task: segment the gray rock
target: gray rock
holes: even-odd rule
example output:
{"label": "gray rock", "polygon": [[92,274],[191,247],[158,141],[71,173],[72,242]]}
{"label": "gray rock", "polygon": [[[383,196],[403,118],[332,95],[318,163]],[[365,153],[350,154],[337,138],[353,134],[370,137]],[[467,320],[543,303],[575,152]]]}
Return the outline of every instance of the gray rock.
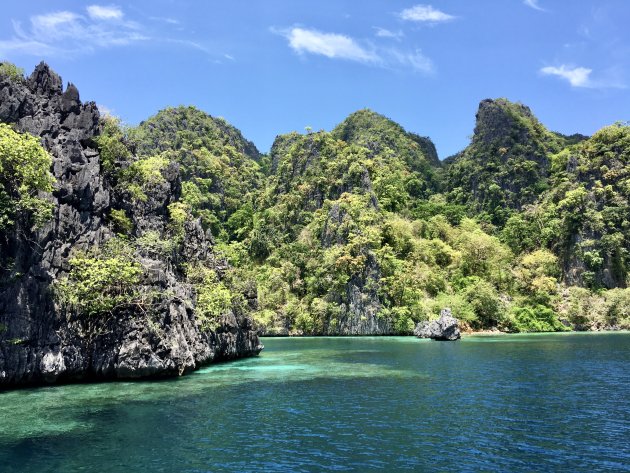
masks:
{"label": "gray rock", "polygon": [[151,190],[146,202],[134,203],[112,185],[101,168],[100,157],[93,139],[99,134],[99,111],[93,103],[80,103],[78,90],[72,84],[63,92],[61,78],[42,62],[25,82],[0,77],[0,121],[14,124],[17,129],[37,136],[53,157],[52,172],[56,180],[55,191],[48,197],[54,204],[53,218],[41,229],[33,231],[26,220],[18,219],[14,231],[0,234],[0,388],[78,380],[91,380],[182,375],[212,361],[257,355],[262,348],[256,332],[245,315],[228,311],[215,331],[203,331],[194,314],[195,296],[175,264],[186,262],[204,262],[221,276],[228,264],[213,253],[211,235],[205,233],[198,222],[186,223],[186,244],[179,256],[143,254],[140,259],[146,274],[142,289],[162,294],[151,317],[132,309],[117,312],[111,317],[97,321],[71,316],[56,304],[52,294],[52,283],[67,274],[71,252],[100,245],[113,235],[106,222],[111,209],[124,209],[133,221],[134,237],[149,229],[164,235],[168,225],[168,205],[181,196],[181,179],[176,164],[167,170],[166,182]]}
{"label": "gray rock", "polygon": [[419,338],[430,338],[435,340],[450,341],[457,340],[461,338],[460,332],[457,319],[453,317],[449,308],[446,308],[440,311],[440,317],[436,320],[430,322],[428,321],[419,322],[414,330],[414,335]]}

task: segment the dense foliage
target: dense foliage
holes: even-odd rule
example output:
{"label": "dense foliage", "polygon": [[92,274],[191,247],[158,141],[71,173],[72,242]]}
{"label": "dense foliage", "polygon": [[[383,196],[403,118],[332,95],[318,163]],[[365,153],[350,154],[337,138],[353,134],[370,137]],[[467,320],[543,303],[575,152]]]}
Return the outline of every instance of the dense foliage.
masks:
{"label": "dense foliage", "polygon": [[24,81],[24,70],[11,63],[7,62],[0,62],[0,78],[4,77],[10,79],[14,81]]}
{"label": "dense foliage", "polygon": [[[482,102],[472,143],[463,152],[441,164],[429,139],[407,132],[389,119],[365,109],[352,115],[331,132],[291,133],[277,137],[269,156],[262,156],[232,127],[193,108],[166,109],[134,129],[110,132],[114,142],[123,143],[128,152],[109,144],[119,158],[130,160],[116,174],[117,183],[140,202],[153,186],[159,185],[168,166],[177,165],[181,176],[182,199],[169,205],[172,230],[167,240],[143,236],[135,242],[153,247],[172,240],[176,251],[178,231],[188,219],[200,218],[217,238],[217,247],[232,263],[221,278],[202,267],[186,267],[187,277],[197,292],[198,318],[210,329],[228,308],[252,311],[260,328],[267,333],[339,334],[361,327],[380,333],[409,333],[418,321],[437,316],[441,308],[448,307],[471,329],[495,328],[512,331],[544,331],[594,327],[629,327],[628,251],[630,240],[628,155],[630,151],[629,126],[620,124],[603,129],[590,139],[578,135],[567,137],[548,131],[526,107],[502,99]],[[128,223],[120,211],[110,215],[113,225],[123,230]],[[249,307],[242,295],[253,291],[258,296],[258,305]]]}
{"label": "dense foliage", "polygon": [[130,131],[130,138],[139,157],[153,159],[144,167],[171,162],[178,163],[182,179],[183,200],[189,207],[193,215],[201,218],[204,225],[212,229],[213,234],[223,239],[237,236],[233,230],[234,224],[228,221],[231,216],[247,213],[253,204],[253,192],[260,187],[262,176],[259,160],[260,156],[254,145],[243,138],[241,133],[222,119],[209,116],[193,107],[178,107],[165,109]]}
{"label": "dense foliage", "polygon": [[564,136],[549,131],[537,120],[526,106],[512,103],[504,99],[486,100],[481,103],[477,117],[477,123],[471,145],[452,161],[448,169],[446,186],[450,199],[455,202],[467,205],[481,219],[486,220],[496,225],[503,225],[510,215],[525,205],[535,202],[539,195],[549,188],[550,154],[560,151],[570,140]]}
{"label": "dense foliage", "polygon": [[38,139],[26,133],[22,134],[15,131],[8,125],[0,123],[0,232],[12,226],[19,217],[30,219],[30,223],[39,225],[46,221],[51,216],[52,206],[41,194],[51,192],[54,179],[50,172],[52,161],[50,156],[41,145]]}
{"label": "dense foliage", "polygon": [[115,238],[110,240],[103,247],[95,248],[88,252],[75,254],[69,261],[70,269],[68,276],[60,280],[55,287],[56,294],[59,301],[71,313],[92,316],[112,315],[115,311],[134,305],[141,306],[146,305],[146,295],[139,290],[140,277],[142,273],[142,269],[132,248],[125,240]]}
{"label": "dense foliage", "polygon": [[517,251],[542,247],[551,248],[561,259],[561,265],[566,268],[565,280],[570,283],[595,289],[623,287],[627,284],[630,259],[630,175],[628,170],[630,153],[630,126],[618,124],[599,130],[591,139],[565,149],[561,152],[551,156],[551,189],[533,205],[509,219],[503,231],[505,241]]}

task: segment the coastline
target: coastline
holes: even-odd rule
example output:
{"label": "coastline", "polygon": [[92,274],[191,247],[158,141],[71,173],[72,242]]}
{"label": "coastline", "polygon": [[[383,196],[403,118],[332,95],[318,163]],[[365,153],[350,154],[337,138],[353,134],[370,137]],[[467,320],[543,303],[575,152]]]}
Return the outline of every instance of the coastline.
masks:
{"label": "coastline", "polygon": [[[466,337],[486,337],[499,336],[549,334],[599,334],[622,333],[630,333],[630,329],[611,329],[585,330],[546,331],[542,332],[507,332],[495,330],[461,331],[462,338]],[[419,338],[412,334],[357,334],[353,335],[345,334],[310,334],[306,335],[288,334],[263,334],[259,333],[258,337],[273,339],[289,339],[312,338],[383,338],[390,337]]]}

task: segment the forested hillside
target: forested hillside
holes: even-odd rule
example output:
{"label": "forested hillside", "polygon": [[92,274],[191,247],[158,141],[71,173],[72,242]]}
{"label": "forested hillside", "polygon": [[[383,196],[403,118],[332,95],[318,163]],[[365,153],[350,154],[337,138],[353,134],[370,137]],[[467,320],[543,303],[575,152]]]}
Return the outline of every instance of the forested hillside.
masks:
{"label": "forested hillside", "polygon": [[[369,110],[356,111],[331,130],[278,135],[268,155],[262,154],[232,126],[193,107],[166,108],[136,127],[125,126],[113,117],[101,117],[92,140],[84,142],[98,152],[101,177],[111,197],[102,216],[118,246],[104,245],[109,237],[99,236],[105,250],[98,254],[70,255],[59,292],[88,314],[96,311],[90,299],[74,293],[98,261],[111,259],[107,251],[127,251],[115,257],[138,262],[157,260],[190,288],[195,316],[207,330],[214,330],[225,312],[250,317],[263,334],[409,334],[417,322],[436,317],[445,306],[470,330],[539,331],[630,327],[629,251],[630,247],[630,126],[621,122],[604,128],[592,136],[565,136],[546,129],[528,107],[502,99],[481,101],[470,146],[454,156],[440,162],[431,139],[408,131],[390,119]],[[47,204],[32,199],[50,185],[44,176],[24,195],[9,187],[14,167],[1,167],[2,198],[11,203],[2,215],[5,234],[19,206],[31,211],[33,219],[46,218]],[[123,281],[131,295],[141,276],[126,266]],[[22,81],[20,74],[5,67],[3,79],[6,85]],[[0,140],[16,140],[6,126]],[[15,159],[0,146],[4,161]],[[213,251],[198,254],[209,244]]]}
{"label": "forested hillside", "polygon": [[166,109],[127,133],[136,155],[158,152],[183,168],[183,201],[193,216],[200,216],[231,264],[228,278],[232,290],[256,292],[258,297],[252,316],[264,334],[368,334],[409,333],[417,321],[437,316],[441,308],[448,307],[470,328],[521,331],[628,326],[628,191],[628,125],[615,123],[590,138],[580,135],[566,136],[547,130],[526,106],[500,99],[481,101],[471,146],[443,163],[439,161],[432,142],[369,110],[356,111],[330,132],[295,132],[277,137],[268,156],[261,156],[231,128],[223,138],[217,138],[214,123],[224,123],[193,108]]}

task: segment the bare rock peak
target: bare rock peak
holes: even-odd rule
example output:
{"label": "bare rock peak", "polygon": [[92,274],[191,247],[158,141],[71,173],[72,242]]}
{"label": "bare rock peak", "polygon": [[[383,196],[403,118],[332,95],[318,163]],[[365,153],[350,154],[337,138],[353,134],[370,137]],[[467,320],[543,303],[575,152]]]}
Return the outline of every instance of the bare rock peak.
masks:
{"label": "bare rock peak", "polygon": [[28,79],[28,83],[33,93],[40,95],[52,96],[54,95],[61,94],[63,90],[63,85],[61,77],[52,70],[46,63],[42,61],[36,67],[34,71]]}

